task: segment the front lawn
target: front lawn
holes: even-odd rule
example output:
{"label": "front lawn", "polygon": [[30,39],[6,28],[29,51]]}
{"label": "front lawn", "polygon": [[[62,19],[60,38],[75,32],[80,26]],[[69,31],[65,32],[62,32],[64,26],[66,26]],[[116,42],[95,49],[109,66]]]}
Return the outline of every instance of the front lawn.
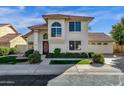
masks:
{"label": "front lawn", "polygon": [[93,61],[92,60],[86,59],[84,60],[51,60],[49,64],[89,64]]}
{"label": "front lawn", "polygon": [[17,63],[16,56],[0,56],[0,64],[16,64]]}

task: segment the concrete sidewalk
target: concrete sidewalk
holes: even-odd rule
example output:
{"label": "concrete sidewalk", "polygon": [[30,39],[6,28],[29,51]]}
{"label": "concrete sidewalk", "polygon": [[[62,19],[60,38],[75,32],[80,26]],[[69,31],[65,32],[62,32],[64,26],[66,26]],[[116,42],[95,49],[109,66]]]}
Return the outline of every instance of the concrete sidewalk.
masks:
{"label": "concrete sidewalk", "polygon": [[45,64],[41,63],[43,64],[29,65],[31,64],[27,65],[0,65],[0,75],[53,75],[68,74],[72,75],[77,74],[77,75],[80,74],[78,75],[83,74],[124,74],[121,72],[122,71],[118,69],[110,66],[111,65],[105,65],[100,67],[96,67],[91,65],[51,65]]}

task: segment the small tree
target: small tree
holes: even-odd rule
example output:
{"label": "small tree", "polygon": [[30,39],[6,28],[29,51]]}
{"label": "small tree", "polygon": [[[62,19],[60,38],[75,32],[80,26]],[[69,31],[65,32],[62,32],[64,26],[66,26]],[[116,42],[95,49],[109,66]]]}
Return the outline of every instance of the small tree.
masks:
{"label": "small tree", "polygon": [[124,45],[124,18],[122,18],[120,22],[112,26],[112,29],[111,34],[116,43],[120,45]]}

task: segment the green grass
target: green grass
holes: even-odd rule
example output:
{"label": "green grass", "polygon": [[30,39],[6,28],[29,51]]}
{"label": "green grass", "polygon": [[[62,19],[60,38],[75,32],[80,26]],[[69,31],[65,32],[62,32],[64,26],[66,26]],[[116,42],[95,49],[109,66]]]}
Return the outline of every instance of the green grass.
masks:
{"label": "green grass", "polygon": [[51,60],[49,64],[89,64],[93,61],[92,60],[86,59],[84,60]]}
{"label": "green grass", "polygon": [[16,57],[14,56],[1,56],[0,59],[0,64],[16,64],[17,62]]}

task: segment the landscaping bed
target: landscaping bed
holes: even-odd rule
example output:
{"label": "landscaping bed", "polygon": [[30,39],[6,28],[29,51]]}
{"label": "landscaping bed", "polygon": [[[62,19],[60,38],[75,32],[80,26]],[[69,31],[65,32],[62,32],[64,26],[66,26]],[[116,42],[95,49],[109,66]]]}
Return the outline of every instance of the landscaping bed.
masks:
{"label": "landscaping bed", "polygon": [[46,58],[89,58],[89,55],[86,53],[62,53],[58,54],[52,53],[50,53],[46,55]]}
{"label": "landscaping bed", "polygon": [[22,59],[17,59],[17,56],[0,56],[0,64],[15,64],[20,63],[27,62],[27,59],[24,59],[20,58]]}
{"label": "landscaping bed", "polygon": [[92,60],[86,59],[84,60],[51,60],[49,64],[89,64],[93,61]]}

